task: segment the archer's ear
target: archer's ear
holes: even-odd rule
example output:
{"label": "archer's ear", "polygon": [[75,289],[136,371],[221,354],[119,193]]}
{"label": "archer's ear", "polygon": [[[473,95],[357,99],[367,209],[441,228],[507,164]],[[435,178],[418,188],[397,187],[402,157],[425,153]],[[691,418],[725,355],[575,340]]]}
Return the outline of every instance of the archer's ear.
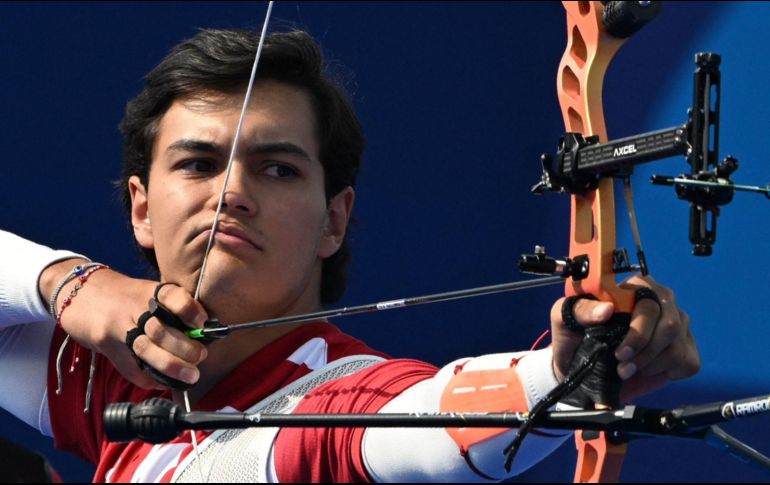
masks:
{"label": "archer's ear", "polygon": [[148,208],[147,190],[140,180],[138,176],[131,176],[128,182],[128,186],[131,199],[131,219],[135,238],[140,246],[146,249],[154,249],[154,242]]}
{"label": "archer's ear", "polygon": [[355,198],[355,192],[353,188],[349,186],[344,189],[331,198],[327,206],[327,219],[324,229],[319,247],[319,257],[324,258],[328,258],[338,251],[344,239],[352,211]]}

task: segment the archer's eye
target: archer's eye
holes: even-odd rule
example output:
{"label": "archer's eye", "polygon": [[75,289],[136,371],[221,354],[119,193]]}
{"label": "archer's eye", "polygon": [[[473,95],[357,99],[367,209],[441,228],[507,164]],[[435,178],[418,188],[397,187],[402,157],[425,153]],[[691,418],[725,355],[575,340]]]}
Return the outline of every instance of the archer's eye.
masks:
{"label": "archer's eye", "polygon": [[216,164],[212,160],[206,159],[191,159],[186,161],[185,161],[179,165],[181,169],[196,173],[208,173],[216,171]]}
{"label": "archer's eye", "polygon": [[281,163],[271,163],[265,167],[263,171],[266,175],[276,178],[289,178],[294,177],[298,175],[298,171],[292,166]]}

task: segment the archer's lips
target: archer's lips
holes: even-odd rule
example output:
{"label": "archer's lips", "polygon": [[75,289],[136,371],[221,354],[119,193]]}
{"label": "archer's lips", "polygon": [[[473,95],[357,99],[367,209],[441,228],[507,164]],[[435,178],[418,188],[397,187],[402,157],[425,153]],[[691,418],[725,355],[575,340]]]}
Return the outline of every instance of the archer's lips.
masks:
{"label": "archer's lips", "polygon": [[[257,244],[242,230],[236,227],[228,226],[219,226],[215,234],[215,239],[219,245],[220,244],[237,249],[254,249],[262,251],[262,247]],[[204,233],[206,238],[210,237],[211,230],[207,229]]]}

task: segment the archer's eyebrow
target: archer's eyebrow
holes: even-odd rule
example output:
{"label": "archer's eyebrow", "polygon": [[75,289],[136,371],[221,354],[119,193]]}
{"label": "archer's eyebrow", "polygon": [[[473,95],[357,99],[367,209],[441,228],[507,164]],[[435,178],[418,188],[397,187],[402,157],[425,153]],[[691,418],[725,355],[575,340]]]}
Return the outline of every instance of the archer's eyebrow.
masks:
{"label": "archer's eyebrow", "polygon": [[219,155],[226,153],[226,151],[222,145],[207,141],[195,139],[180,139],[168,146],[165,152],[176,152],[180,151],[185,152],[201,152]]}
{"label": "archer's eyebrow", "polygon": [[247,148],[247,153],[251,155],[262,154],[287,154],[296,156],[309,162],[313,160],[308,153],[300,147],[290,142],[274,142],[276,143],[253,144]]}
{"label": "archer's eyebrow", "polygon": [[[229,148],[213,142],[195,139],[181,139],[169,145],[165,152],[183,151],[208,153],[224,157],[229,155]],[[254,144],[249,146],[246,151],[248,155],[271,154],[288,154],[296,156],[308,162],[313,161],[308,153],[300,147],[290,142],[275,142],[271,143]]]}

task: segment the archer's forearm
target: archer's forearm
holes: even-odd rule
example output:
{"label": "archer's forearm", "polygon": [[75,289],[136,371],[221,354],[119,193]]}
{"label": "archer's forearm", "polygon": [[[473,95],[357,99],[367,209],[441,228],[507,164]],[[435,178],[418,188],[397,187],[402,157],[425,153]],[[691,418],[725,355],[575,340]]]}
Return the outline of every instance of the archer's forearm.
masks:
{"label": "archer's forearm", "polygon": [[60,265],[69,266],[70,271],[75,262],[56,263],[74,258],[84,259],[83,257],[69,251],[57,250],[27,240],[9,232],[0,230],[0,328],[26,323],[52,320],[48,313],[47,300],[54,290],[57,283],[66,273],[59,275]]}

